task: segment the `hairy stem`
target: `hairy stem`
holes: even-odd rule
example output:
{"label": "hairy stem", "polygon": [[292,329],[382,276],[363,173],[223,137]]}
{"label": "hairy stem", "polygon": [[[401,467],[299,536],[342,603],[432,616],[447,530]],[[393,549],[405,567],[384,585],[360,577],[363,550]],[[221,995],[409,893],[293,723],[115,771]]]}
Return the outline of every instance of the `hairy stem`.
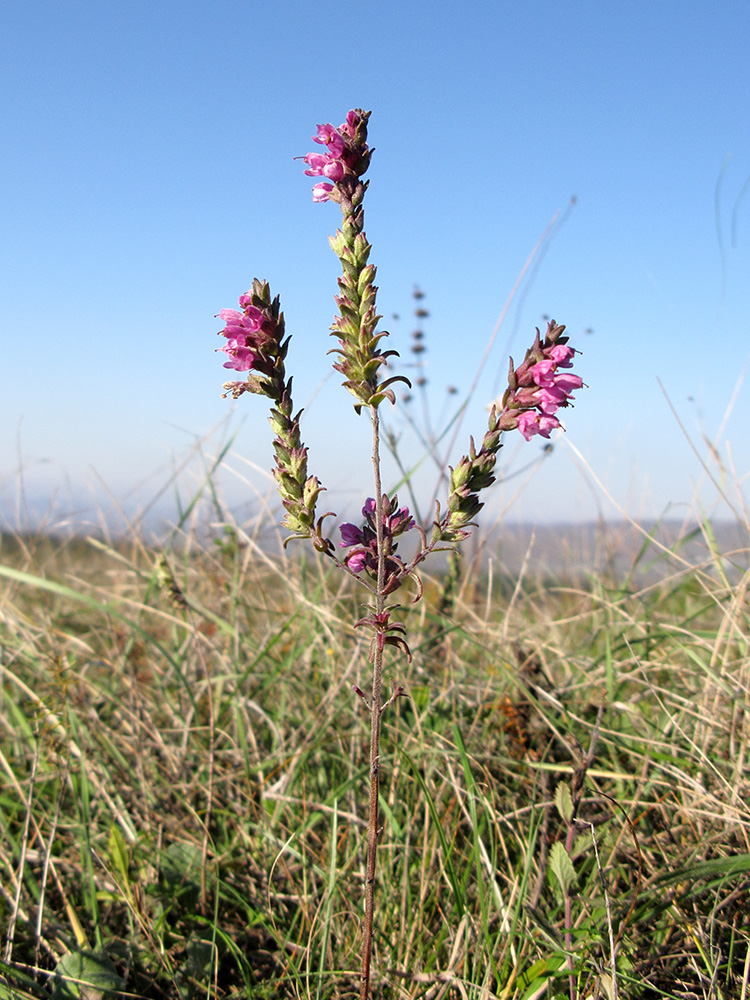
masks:
{"label": "hairy stem", "polygon": [[[360,1000],[368,1000],[374,917],[376,863],[378,836],[379,788],[379,760],[381,712],[382,672],[385,632],[377,632],[373,646],[373,669],[370,707],[371,717],[369,767],[370,779],[366,877],[365,882],[365,911],[361,974]],[[380,466],[379,439],[379,418],[377,406],[370,406],[373,436],[372,455],[376,508],[376,524],[378,551],[378,579],[375,608],[377,617],[385,610],[385,556],[383,514],[383,499]]]}

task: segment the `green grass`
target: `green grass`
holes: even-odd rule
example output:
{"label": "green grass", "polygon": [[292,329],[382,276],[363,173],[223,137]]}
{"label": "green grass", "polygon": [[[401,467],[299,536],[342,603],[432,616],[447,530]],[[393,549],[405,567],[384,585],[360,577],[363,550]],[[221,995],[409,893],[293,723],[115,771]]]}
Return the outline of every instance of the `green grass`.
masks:
{"label": "green grass", "polygon": [[[342,998],[357,995],[365,849],[368,720],[352,684],[367,690],[366,641],[351,625],[363,612],[349,581],[297,547],[281,563],[265,556],[240,532],[228,532],[218,544],[190,537],[168,556],[177,587],[167,584],[156,553],[137,540],[111,547],[94,542],[4,537],[0,554],[0,906],[4,931],[0,998],[136,996],[190,1000],[195,997]],[[441,579],[426,577],[426,600],[402,612],[415,658],[409,665],[392,650],[385,681],[404,683],[407,693],[384,714],[378,895],[373,971],[374,997],[432,999],[570,997],[606,997],[612,975],[611,942],[616,946],[616,984],[622,998],[750,997],[749,608],[747,576],[709,549],[706,563],[691,567],[666,554],[648,573],[582,580],[529,578],[492,584],[472,576],[461,578],[451,612],[441,612]],[[582,785],[576,821],[565,809],[576,782]]]}

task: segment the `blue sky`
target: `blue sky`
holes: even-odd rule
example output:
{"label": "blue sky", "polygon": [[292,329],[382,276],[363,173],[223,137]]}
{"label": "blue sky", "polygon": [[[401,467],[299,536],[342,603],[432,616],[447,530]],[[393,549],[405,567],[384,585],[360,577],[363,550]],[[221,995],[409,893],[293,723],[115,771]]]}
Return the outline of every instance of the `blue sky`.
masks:
{"label": "blue sky", "polygon": [[[748,388],[741,385],[728,420],[723,418],[748,359],[747,303],[750,256],[750,98],[746,53],[750,6],[743,2],[481,2],[445,9],[426,3],[185,2],[4,1],[0,14],[1,158],[0,334],[3,342],[0,496],[5,522],[18,518],[19,498],[59,516],[71,502],[85,521],[116,499],[130,508],[151,502],[185,462],[180,488],[187,497],[201,478],[195,447],[212,457],[234,436],[220,490],[229,503],[255,509],[266,489],[271,452],[264,399],[222,400],[217,311],[235,303],[257,274],[281,296],[292,341],[289,358],[313,470],[330,488],[326,503],[350,515],[369,493],[369,430],[330,371],[329,334],[338,264],[326,241],[340,221],[336,205],[314,205],[298,157],[309,151],[316,122],[340,123],[351,106],[371,109],[372,163],[365,224],[378,270],[379,312],[407,361],[415,282],[426,292],[429,393],[437,414],[450,383],[466,394],[504,303],[529,254],[557,210],[564,214],[505,318],[455,444],[454,462],[486,425],[485,406],[501,386],[509,352],[519,361],[544,314],[567,324],[586,385],[565,417],[567,433],[507,512],[510,519],[566,520],[619,515],[591,474],[629,514],[684,516],[704,475],[666,397],[702,455],[716,439],[727,483],[747,475],[750,460]],[[503,458],[511,472],[540,457],[541,443],[508,437]],[[488,512],[505,510],[523,476],[494,491]],[[402,414],[387,415],[406,455],[415,455]],[[709,507],[717,493],[710,486],[699,495]]]}

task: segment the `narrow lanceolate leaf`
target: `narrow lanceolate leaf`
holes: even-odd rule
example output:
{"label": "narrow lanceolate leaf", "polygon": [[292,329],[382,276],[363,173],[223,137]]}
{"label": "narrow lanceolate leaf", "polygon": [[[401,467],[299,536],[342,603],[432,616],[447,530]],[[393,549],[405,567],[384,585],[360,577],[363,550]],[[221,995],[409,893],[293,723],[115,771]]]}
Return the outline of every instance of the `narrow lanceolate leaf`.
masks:
{"label": "narrow lanceolate leaf", "polygon": [[567,895],[571,886],[575,883],[576,877],[572,862],[562,843],[558,842],[552,845],[549,858],[549,869],[562,889],[564,894]]}
{"label": "narrow lanceolate leaf", "polygon": [[108,841],[108,845],[110,861],[125,891],[129,893],[129,866],[130,860],[128,848],[119,827],[115,824],[111,825]]}

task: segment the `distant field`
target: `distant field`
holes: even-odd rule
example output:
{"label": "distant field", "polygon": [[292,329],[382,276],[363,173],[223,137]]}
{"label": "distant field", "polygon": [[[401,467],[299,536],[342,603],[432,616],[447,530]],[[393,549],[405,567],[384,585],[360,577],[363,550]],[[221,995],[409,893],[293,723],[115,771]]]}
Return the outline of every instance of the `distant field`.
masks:
{"label": "distant field", "polygon": [[657,577],[665,572],[665,549],[674,553],[673,566],[683,560],[692,565],[714,561],[717,552],[730,554],[729,560],[743,572],[750,566],[747,528],[733,521],[711,522],[709,533],[692,520],[592,522],[539,525],[520,523],[506,523],[487,537],[482,536],[482,552],[495,552],[498,565],[515,574],[525,565],[533,571],[572,575],[614,571],[626,574],[632,567],[637,575],[651,574]]}
{"label": "distant field", "polygon": [[[373,988],[375,997],[432,1000],[547,997],[740,998],[750,997],[750,612],[747,532],[739,525],[664,526],[654,530],[654,543],[627,525],[535,529],[506,525],[501,539],[486,538],[474,564],[468,552],[452,591],[443,572],[424,573],[426,601],[401,610],[414,658],[410,665],[395,649],[386,666],[386,689],[398,680],[407,690],[383,715],[382,810]],[[0,766],[3,771],[0,852],[4,949],[0,972],[1,999],[122,995],[190,1000],[194,997],[343,998],[357,995],[366,824],[367,718],[352,685],[367,689],[366,637],[351,626],[363,614],[361,593],[307,550],[290,547],[284,557],[269,554],[236,528],[210,539],[183,534],[163,553],[133,538],[119,542],[4,535],[0,547]]]}

